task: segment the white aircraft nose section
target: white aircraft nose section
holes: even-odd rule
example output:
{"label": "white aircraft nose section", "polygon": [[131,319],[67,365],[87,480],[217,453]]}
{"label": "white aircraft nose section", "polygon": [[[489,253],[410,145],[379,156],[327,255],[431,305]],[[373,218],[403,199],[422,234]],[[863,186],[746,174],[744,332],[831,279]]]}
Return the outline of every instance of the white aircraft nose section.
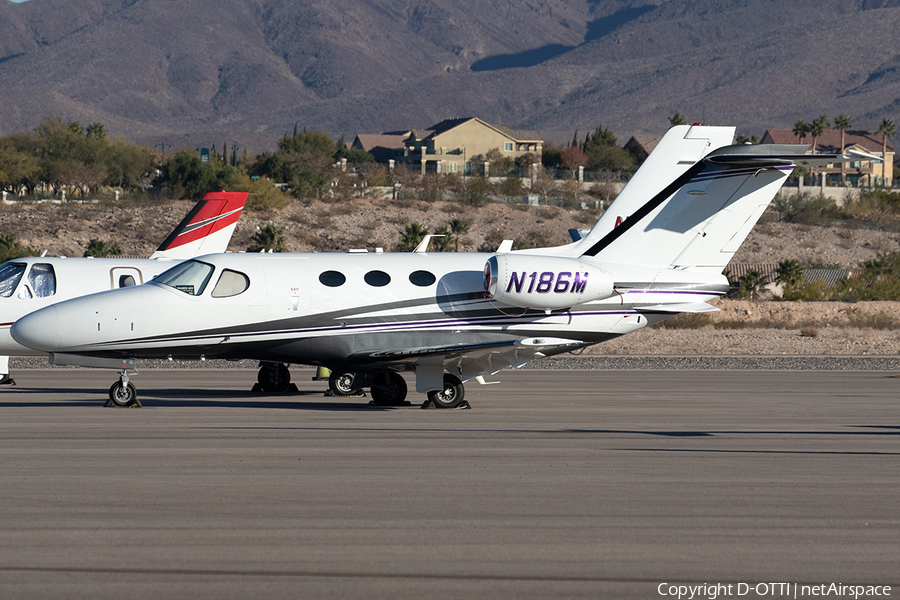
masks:
{"label": "white aircraft nose section", "polygon": [[20,344],[33,349],[46,352],[51,352],[57,347],[58,335],[58,315],[56,306],[52,305],[27,315],[16,321],[12,326],[10,332],[14,340]]}

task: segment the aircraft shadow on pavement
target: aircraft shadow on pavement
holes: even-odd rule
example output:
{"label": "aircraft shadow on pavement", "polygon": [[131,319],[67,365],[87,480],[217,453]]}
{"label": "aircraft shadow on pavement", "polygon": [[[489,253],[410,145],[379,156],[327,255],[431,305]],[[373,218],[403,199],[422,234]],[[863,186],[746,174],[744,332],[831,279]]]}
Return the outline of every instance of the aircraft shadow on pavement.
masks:
{"label": "aircraft shadow on pavement", "polygon": [[[138,390],[138,399],[144,408],[163,407],[211,407],[335,411],[389,409],[398,407],[369,406],[370,397],[325,397],[323,390],[305,390],[277,395],[267,395],[245,390],[154,388]],[[81,406],[90,407],[103,406],[108,399],[105,391],[79,388],[14,387],[0,393],[0,410],[5,407],[64,407]],[[54,399],[45,401],[31,400],[36,396],[47,396]],[[65,399],[73,395],[72,401]]]}
{"label": "aircraft shadow on pavement", "polygon": [[370,397],[326,397],[323,390],[301,390],[297,392],[271,395],[249,391],[235,390],[190,389],[172,388],[164,389],[156,388],[138,392],[139,401],[146,407],[207,407],[310,410],[328,411],[385,409],[395,407],[375,407],[368,405]]}

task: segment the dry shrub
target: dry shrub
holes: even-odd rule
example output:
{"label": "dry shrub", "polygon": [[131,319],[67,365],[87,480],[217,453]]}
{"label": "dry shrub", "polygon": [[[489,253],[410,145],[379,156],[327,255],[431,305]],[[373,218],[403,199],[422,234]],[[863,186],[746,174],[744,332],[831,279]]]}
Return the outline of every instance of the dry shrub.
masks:
{"label": "dry shrub", "polygon": [[711,316],[707,313],[682,313],[655,324],[654,327],[665,329],[701,329],[711,325]]}
{"label": "dry shrub", "polygon": [[803,327],[800,331],[800,337],[809,337],[814,338],[819,336],[819,331],[816,327],[809,326]]}
{"label": "dry shrub", "polygon": [[847,311],[847,317],[851,327],[862,328],[885,330],[892,330],[897,329],[900,324],[896,321],[894,316],[882,310],[876,313],[869,313],[857,308],[852,308]]}

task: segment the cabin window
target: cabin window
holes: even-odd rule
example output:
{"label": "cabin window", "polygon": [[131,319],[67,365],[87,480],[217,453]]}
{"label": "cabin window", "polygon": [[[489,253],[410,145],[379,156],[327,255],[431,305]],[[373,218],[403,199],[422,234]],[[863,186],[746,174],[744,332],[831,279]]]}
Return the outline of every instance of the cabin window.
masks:
{"label": "cabin window", "polygon": [[346,277],[342,273],[335,271],[326,271],[319,275],[319,282],[328,287],[338,287],[342,285],[346,282]]}
{"label": "cabin window", "polygon": [[212,292],[212,297],[218,298],[235,296],[247,290],[250,284],[249,279],[245,274],[227,269],[224,269],[215,287]]}
{"label": "cabin window", "polygon": [[192,260],[181,263],[158,276],[155,281],[193,296],[200,296],[205,289],[214,271],[214,266],[201,262]]}
{"label": "cabin window", "polygon": [[48,297],[54,295],[56,291],[56,279],[53,267],[49,264],[39,263],[32,266],[28,276],[28,282],[33,290],[36,297]]}
{"label": "cabin window", "polygon": [[119,277],[118,286],[119,288],[135,286],[136,284],[134,277],[131,275],[122,275]]}
{"label": "cabin window", "polygon": [[7,262],[0,266],[0,297],[10,297],[16,288],[22,277],[26,268],[26,263],[21,263]]}
{"label": "cabin window", "polygon": [[427,271],[418,270],[410,274],[409,279],[412,284],[421,287],[427,287],[435,283],[436,279],[435,275]]}
{"label": "cabin window", "polygon": [[390,277],[386,272],[374,270],[367,273],[364,277],[365,282],[371,286],[376,287],[382,287],[388,285],[392,279]]}

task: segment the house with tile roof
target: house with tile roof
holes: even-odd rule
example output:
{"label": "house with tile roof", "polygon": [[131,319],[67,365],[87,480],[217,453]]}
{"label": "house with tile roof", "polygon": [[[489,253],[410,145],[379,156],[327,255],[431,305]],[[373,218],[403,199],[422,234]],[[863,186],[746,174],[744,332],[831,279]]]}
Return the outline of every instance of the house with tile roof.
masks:
{"label": "house with tile roof", "polygon": [[409,136],[412,131],[388,132],[381,134],[358,134],[350,147],[362,150],[372,155],[376,162],[381,163],[386,163],[402,155],[405,145],[405,141]]}
{"label": "house with tile roof", "polygon": [[478,156],[483,156],[493,149],[499,150],[502,156],[515,159],[530,153],[536,155],[539,163],[544,141],[539,132],[515,129],[502,125],[488,123],[476,117],[444,120],[424,130],[413,130],[406,139],[402,157],[397,160],[406,162],[411,169],[417,169],[423,173],[468,173],[473,170],[479,170],[481,165],[471,165],[471,158]]}
{"label": "house with tile roof", "polygon": [[[888,141],[883,162],[869,161],[863,160],[815,169],[819,173],[824,173],[830,185],[841,185],[842,178],[852,185],[889,185],[893,176],[894,152],[890,139]],[[852,149],[881,157],[883,149],[881,134],[862,130],[845,130],[843,147],[841,146],[841,130],[826,130],[816,141],[815,153],[840,153]],[[798,139],[791,129],[767,129],[760,143],[765,144],[798,144]],[[813,152],[811,135],[807,134],[802,143],[810,143],[809,153]]]}

